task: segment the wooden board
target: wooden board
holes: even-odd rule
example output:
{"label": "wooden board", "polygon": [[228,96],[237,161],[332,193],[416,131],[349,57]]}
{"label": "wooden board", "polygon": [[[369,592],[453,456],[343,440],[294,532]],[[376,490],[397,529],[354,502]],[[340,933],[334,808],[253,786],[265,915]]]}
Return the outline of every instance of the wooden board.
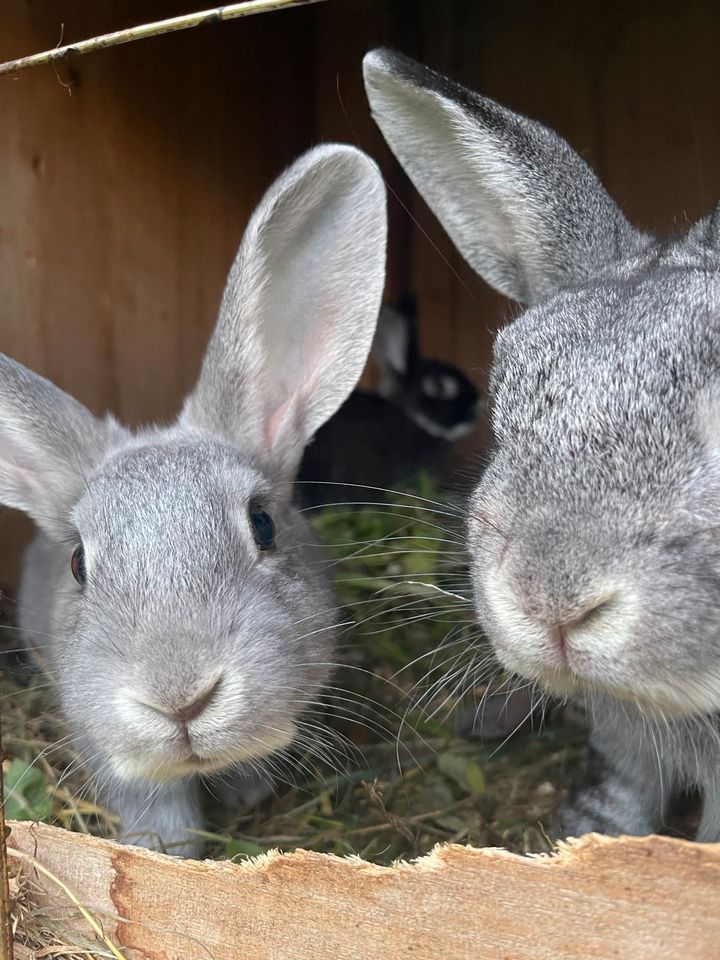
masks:
{"label": "wooden board", "polygon": [[[246,863],[183,861],[42,825],[14,823],[9,845],[32,855],[72,889],[130,960],[402,960],[611,960],[717,960],[720,956],[720,845],[702,845],[660,837],[612,839],[591,835],[564,846],[555,857],[524,858],[501,850],[446,846],[417,861],[388,868],[317,853],[270,854]],[[35,879],[48,891],[54,916],[72,915],[73,911],[40,875]]]}
{"label": "wooden board", "polygon": [[[494,333],[512,307],[470,272],[393,160],[368,112],[359,67],[365,50],[387,42],[515,108],[557,128],[596,168],[631,218],[643,227],[665,230],[707,211],[720,195],[720,22],[716,0],[686,0],[681,4],[595,0],[573,5],[564,0],[442,0],[331,0],[326,4],[209,27],[101,52],[58,67],[38,68],[0,81],[0,349],[58,382],[98,412],[110,410],[131,424],[173,415],[196,375],[227,269],[250,211],[273,178],[304,148],[328,138],[356,142],[380,161],[390,184],[390,296],[412,287],[420,300],[423,348],[435,356],[458,363],[484,385]],[[0,57],[14,57],[142,21],[198,8],[194,0],[55,0],[3,0],[0,16]],[[0,587],[17,583],[20,549],[31,527],[0,513]]]}

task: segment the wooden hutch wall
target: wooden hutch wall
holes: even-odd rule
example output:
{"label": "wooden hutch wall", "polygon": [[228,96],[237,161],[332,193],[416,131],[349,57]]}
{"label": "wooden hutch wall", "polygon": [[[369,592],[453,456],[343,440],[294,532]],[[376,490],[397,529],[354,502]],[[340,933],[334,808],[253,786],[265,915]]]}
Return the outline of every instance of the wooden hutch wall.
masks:
{"label": "wooden hutch wall", "polygon": [[[493,332],[513,309],[468,270],[396,166],[368,115],[359,66],[365,50],[380,43],[392,44],[511,106],[552,125],[586,156],[631,218],[641,227],[667,229],[707,212],[720,196],[720,9],[713,0],[680,3],[538,0],[330,0],[323,4],[149,40],[0,80],[0,349],[54,380],[99,413],[109,409],[130,424],[172,416],[196,374],[227,270],[249,214],[269,183],[301,150],[323,139],[356,142],[380,160],[393,191],[388,295],[412,288],[420,299],[423,347],[438,357],[458,362],[483,384]],[[0,14],[0,56],[3,60],[115,29],[212,5],[208,2],[127,0],[4,0]],[[16,583],[20,548],[31,528],[8,510],[0,515],[0,585]]]}

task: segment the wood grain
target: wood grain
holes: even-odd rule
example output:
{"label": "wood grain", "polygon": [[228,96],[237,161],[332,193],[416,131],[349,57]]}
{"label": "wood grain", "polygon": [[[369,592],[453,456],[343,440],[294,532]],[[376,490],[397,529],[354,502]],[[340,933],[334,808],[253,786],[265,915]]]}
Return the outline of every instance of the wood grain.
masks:
{"label": "wood grain", "polygon": [[[42,825],[15,823],[9,845],[31,854],[65,882],[102,923],[105,932],[135,960],[349,960],[364,956],[376,960],[600,960],[717,960],[720,955],[720,916],[714,906],[720,893],[720,845],[702,845],[660,837],[611,839],[591,835],[566,846],[554,857],[525,858],[500,850],[447,846],[418,861],[389,868],[317,853],[268,854],[251,863],[187,862]],[[73,913],[41,877],[34,877],[48,892],[50,912],[56,917]]]}
{"label": "wood grain", "polygon": [[[591,0],[575,5],[556,0],[332,0],[324,5],[208,27],[94,54],[71,64],[30,70],[0,82],[0,349],[55,380],[99,413],[110,410],[130,424],[173,415],[196,375],[226,272],[248,216],[269,182],[303,149],[328,138],[357,143],[378,158],[392,188],[389,294],[412,288],[418,293],[425,351],[463,366],[484,385],[494,332],[514,311],[468,269],[393,160],[369,116],[360,76],[361,55],[374,44],[391,44],[511,106],[555,127],[592,163],[632,219],[642,227],[665,230],[707,211],[720,195],[720,22],[716,0],[656,1]],[[53,0],[3,0],[0,16],[0,60],[39,50],[68,42],[141,22],[149,16],[147,0]],[[20,548],[31,528],[6,514],[0,517],[0,585],[17,582]],[[196,10],[193,0],[154,0],[152,18]]]}

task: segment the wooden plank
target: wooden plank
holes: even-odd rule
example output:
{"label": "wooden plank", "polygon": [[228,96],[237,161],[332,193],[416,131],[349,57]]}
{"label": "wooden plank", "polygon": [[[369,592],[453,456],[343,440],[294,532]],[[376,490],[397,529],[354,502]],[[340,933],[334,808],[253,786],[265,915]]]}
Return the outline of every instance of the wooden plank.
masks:
{"label": "wooden plank", "polygon": [[[173,416],[196,377],[230,262],[252,209],[278,172],[313,142],[313,89],[297,80],[312,73],[315,6],[292,12],[217,25],[94,54],[67,66],[37,68],[0,83],[0,113],[4,134],[0,142],[0,285],[3,291],[0,350],[56,381],[99,414],[109,409],[130,425]],[[147,0],[105,3],[83,0],[45,6],[26,0],[8,0],[3,6],[0,34],[0,58],[54,45],[64,23],[66,42],[147,20]],[[28,529],[3,512],[0,516],[0,586],[17,582],[19,550]],[[180,12],[176,0],[160,0],[152,5],[152,17]]]}
{"label": "wooden plank", "polygon": [[[249,213],[275,174],[313,141],[335,138],[361,144],[380,161],[392,189],[389,294],[414,286],[420,300],[423,346],[429,354],[464,365],[484,385],[495,331],[513,309],[473,275],[398,169],[369,116],[359,71],[365,49],[388,42],[511,106],[554,126],[590,159],[630,217],[645,227],[665,229],[707,210],[720,193],[719,17],[715,0],[689,0],[682,4],[590,0],[569,12],[566,0],[486,2],[466,0],[333,0],[329,4],[207,28],[99,53],[70,64],[34,69],[0,83],[0,212],[0,349],[48,376],[98,412],[109,410],[131,423],[172,416],[197,372],[227,268]],[[0,59],[54,46],[64,23],[64,42],[141,22],[148,14],[147,0],[57,0],[54,4],[3,0]],[[30,528],[3,512],[0,516],[0,585],[17,583],[20,547]],[[155,0],[152,17],[196,10],[191,0]]]}
{"label": "wooden plank", "polygon": [[[399,960],[408,956],[418,960],[525,960],[680,960],[716,960],[720,955],[720,915],[715,908],[720,890],[720,845],[702,845],[660,837],[611,839],[592,835],[563,846],[555,857],[524,858],[501,850],[447,846],[418,861],[389,868],[312,852],[271,853],[249,863],[187,862],[42,825],[14,823],[9,846],[32,855],[71,888],[131,960],[315,960]],[[40,876],[33,878],[48,891],[53,915],[73,914]]]}

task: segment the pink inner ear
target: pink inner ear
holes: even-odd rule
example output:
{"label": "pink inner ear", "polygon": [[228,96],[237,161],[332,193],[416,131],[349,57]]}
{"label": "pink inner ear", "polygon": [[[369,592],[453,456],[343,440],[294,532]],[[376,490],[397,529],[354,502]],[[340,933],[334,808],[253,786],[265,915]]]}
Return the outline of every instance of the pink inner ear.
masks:
{"label": "pink inner ear", "polygon": [[282,434],[284,425],[286,421],[288,414],[295,400],[295,395],[292,395],[274,411],[266,422],[265,437],[269,451],[273,449],[278,436]]}
{"label": "pink inner ear", "polygon": [[286,397],[269,415],[265,422],[264,438],[268,451],[272,452],[275,459],[283,459],[287,451],[291,455],[304,448],[309,439],[304,430],[320,383],[328,376],[328,367],[334,358],[333,339],[327,332],[322,333],[322,325],[314,324],[305,335],[308,339],[288,343],[285,348],[289,351],[286,355],[281,348],[274,359],[277,367],[284,368],[286,374],[279,384],[279,392]]}

